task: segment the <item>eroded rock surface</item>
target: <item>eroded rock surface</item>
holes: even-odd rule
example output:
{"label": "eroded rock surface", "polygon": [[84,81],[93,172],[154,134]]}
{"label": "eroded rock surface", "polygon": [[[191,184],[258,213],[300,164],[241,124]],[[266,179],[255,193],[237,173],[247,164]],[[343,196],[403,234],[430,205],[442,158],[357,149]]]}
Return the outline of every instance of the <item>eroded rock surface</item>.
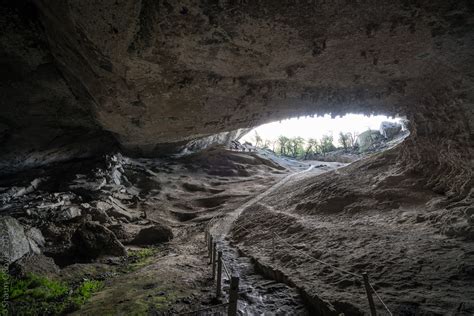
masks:
{"label": "eroded rock surface", "polygon": [[[124,148],[140,154],[156,154],[166,147],[210,135],[300,114],[361,112],[405,115],[412,123],[412,144],[404,157],[408,164],[423,160],[442,171],[453,167],[453,174],[463,174],[469,166],[451,163],[459,157],[469,158],[465,147],[472,139],[472,88],[473,8],[469,1],[450,3],[443,1],[417,2],[396,1],[345,3],[270,1],[236,3],[199,1],[162,2],[144,1],[37,1],[22,6],[11,1],[2,6],[2,25],[7,31],[2,34],[2,51],[9,71],[5,73],[1,91],[9,96],[2,100],[2,135],[12,150],[4,159],[6,164],[13,159],[23,164],[39,163],[39,157],[50,157],[45,161],[92,154],[98,139],[94,133],[111,132]],[[459,179],[445,182],[432,178],[432,186],[460,189]],[[75,137],[74,146],[58,146],[69,137]],[[20,142],[25,154],[18,153]]]}
{"label": "eroded rock surface", "polygon": [[[433,282],[442,285],[455,280],[456,307],[441,293],[426,300],[397,295],[405,290],[398,279],[376,285],[382,289],[394,286],[386,291],[401,313],[406,308],[399,296],[427,307],[409,309],[413,312],[440,313],[472,309],[459,291],[472,276],[471,267],[454,264],[449,248],[454,243],[461,260],[468,260],[472,250],[467,246],[472,242],[474,82],[473,1],[294,1],[272,0],[250,1],[81,1],[6,1],[0,4],[0,70],[0,174],[10,174],[26,168],[110,152],[118,146],[135,155],[155,155],[181,148],[201,149],[211,143],[231,140],[242,129],[273,120],[308,114],[377,113],[406,116],[411,134],[402,145],[385,154],[324,178],[302,180],[282,190],[275,200],[281,202],[281,228],[296,216],[312,216],[316,222],[321,214],[331,213],[328,226],[345,228],[371,220],[365,209],[379,214],[387,223],[393,242],[406,242],[399,229],[418,230],[414,251],[422,256],[429,245],[422,238],[449,238],[439,257],[451,279],[436,279],[436,264],[431,263]],[[171,174],[179,169],[169,162],[160,167],[150,162],[131,161],[125,169],[119,156],[114,156],[94,173],[86,163],[70,174],[61,169],[35,170],[16,179],[2,178],[0,210],[40,227],[47,241],[69,250],[73,231],[85,222],[98,221],[104,226],[122,224],[150,225],[149,214],[160,220],[171,214],[179,222],[206,220],[200,211],[217,212],[225,205],[242,203],[250,192],[229,194],[218,191],[234,178],[252,178],[254,169],[278,175],[282,170],[270,165],[262,166],[258,157],[205,152],[186,164],[189,171],[220,179],[196,184],[193,178],[172,184],[153,170]],[[420,268],[384,250],[399,251],[383,241],[362,260],[370,271],[372,256],[392,258],[399,275],[413,288],[429,291],[428,278],[416,280],[412,269]],[[319,238],[313,227],[290,227],[290,233],[303,232],[298,238],[312,242]],[[324,239],[320,248],[339,249],[340,245]],[[328,278],[340,288],[352,287],[344,280]],[[365,243],[367,231],[354,233],[358,242]],[[203,195],[183,202],[178,198],[198,193]],[[151,196],[159,191],[163,210]],[[381,240],[385,237],[375,230],[371,233]],[[344,240],[338,233],[333,238],[342,244]],[[262,189],[257,176],[254,190]],[[352,306],[361,306],[356,296]],[[26,242],[16,248],[26,250]],[[378,270],[380,280],[387,278]],[[332,301],[342,302],[336,294]],[[320,236],[328,236],[323,228]]]}
{"label": "eroded rock surface", "polygon": [[71,240],[77,254],[86,258],[90,258],[94,259],[103,255],[122,256],[126,255],[126,250],[124,247],[116,237],[112,231],[101,225],[93,222],[87,222],[80,226],[79,226],[72,236]]}
{"label": "eroded rock surface", "polygon": [[0,219],[0,231],[1,235],[0,244],[0,251],[1,255],[0,262],[9,264],[14,262],[28,254],[41,253],[39,246],[44,246],[44,239],[40,231],[34,228],[26,231],[22,225],[15,218],[8,216],[2,216]]}

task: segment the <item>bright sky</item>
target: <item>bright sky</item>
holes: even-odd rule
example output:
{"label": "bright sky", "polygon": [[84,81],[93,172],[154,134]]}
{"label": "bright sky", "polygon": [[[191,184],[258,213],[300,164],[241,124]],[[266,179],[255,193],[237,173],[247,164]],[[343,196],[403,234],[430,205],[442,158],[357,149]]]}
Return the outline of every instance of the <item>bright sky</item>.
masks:
{"label": "bright sky", "polygon": [[300,136],[306,139],[311,138],[319,139],[325,134],[332,134],[336,144],[339,132],[355,132],[360,133],[369,129],[379,129],[380,123],[384,121],[399,122],[400,118],[390,118],[382,115],[372,116],[366,116],[358,114],[348,114],[342,117],[337,117],[333,119],[329,114],[322,117],[306,117],[294,118],[265,124],[253,129],[240,140],[242,143],[246,141],[254,143],[255,130],[261,136],[263,140],[275,140],[281,135],[288,137],[293,137]]}

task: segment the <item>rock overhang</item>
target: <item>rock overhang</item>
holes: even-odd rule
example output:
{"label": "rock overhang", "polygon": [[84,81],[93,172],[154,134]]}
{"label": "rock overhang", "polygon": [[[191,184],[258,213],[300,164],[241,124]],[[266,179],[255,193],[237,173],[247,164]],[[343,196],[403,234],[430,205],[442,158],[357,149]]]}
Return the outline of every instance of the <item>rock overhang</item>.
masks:
{"label": "rock overhang", "polygon": [[[119,142],[122,148],[141,154],[154,154],[162,148],[227,131],[251,127],[267,122],[305,114],[377,113],[406,116],[413,124],[413,139],[435,132],[453,138],[460,138],[449,129],[453,126],[472,136],[472,97],[473,63],[473,10],[469,2],[448,3],[437,1],[411,3],[400,1],[346,3],[317,1],[259,1],[255,2],[209,1],[49,1],[35,0],[32,5],[37,11],[31,24],[18,19],[5,25],[22,23],[18,45],[6,53],[12,65],[21,57],[30,65],[29,74],[35,74],[46,64],[56,67],[55,73],[46,79],[39,76],[38,82],[48,82],[41,91],[30,89],[33,84],[20,77],[26,95],[35,93],[38,97],[21,100],[14,96],[5,115],[6,122],[23,121],[38,125],[31,110],[38,105],[43,92],[56,97],[40,107],[52,112],[50,123],[39,126],[58,125],[57,131],[67,130],[72,121],[80,129],[97,132],[105,131]],[[34,47],[46,57],[31,64],[29,57],[20,50]],[[11,114],[16,102],[27,109],[26,120],[18,114]],[[40,44],[25,40],[37,32]],[[73,133],[72,142],[83,140],[82,133]],[[12,37],[4,37],[5,47],[11,46]],[[20,94],[20,89],[12,89],[13,93]]]}

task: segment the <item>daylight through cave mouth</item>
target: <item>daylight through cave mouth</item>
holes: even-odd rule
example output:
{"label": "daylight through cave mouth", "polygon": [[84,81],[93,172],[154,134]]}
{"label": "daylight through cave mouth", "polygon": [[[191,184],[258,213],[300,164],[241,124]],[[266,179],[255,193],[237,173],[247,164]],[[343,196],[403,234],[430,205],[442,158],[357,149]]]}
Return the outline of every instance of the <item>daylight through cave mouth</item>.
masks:
{"label": "daylight through cave mouth", "polygon": [[399,143],[409,135],[407,120],[399,117],[391,117],[380,115],[349,114],[333,117],[327,114],[323,116],[311,116],[297,117],[268,123],[255,127],[240,138],[240,142],[256,148],[269,150],[278,155],[301,159],[315,159],[319,158],[341,160],[348,162],[349,158],[336,157],[337,154],[342,155],[352,154],[359,155],[380,151],[390,148]]}

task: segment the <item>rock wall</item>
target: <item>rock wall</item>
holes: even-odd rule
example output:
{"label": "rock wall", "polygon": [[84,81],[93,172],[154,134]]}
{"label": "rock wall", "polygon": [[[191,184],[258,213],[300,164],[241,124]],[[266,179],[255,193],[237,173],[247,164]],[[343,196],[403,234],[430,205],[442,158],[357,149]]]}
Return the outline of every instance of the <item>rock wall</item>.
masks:
{"label": "rock wall", "polygon": [[166,143],[168,147],[222,132],[250,127],[270,121],[305,114],[378,113],[407,116],[411,122],[411,135],[398,158],[405,170],[413,170],[428,178],[427,183],[434,190],[449,191],[459,199],[466,196],[472,185],[473,99],[474,57],[473,7],[471,1],[372,1],[346,2],[270,0],[250,1],[150,1],[86,1],[82,0],[54,1],[35,0],[21,4],[9,1],[2,5],[2,24],[7,31],[2,33],[2,54],[4,63],[1,89],[2,95],[1,132],[4,138],[1,165],[50,160],[30,157],[51,155],[51,160],[90,154],[108,146],[97,146],[97,135],[117,140],[123,149],[143,155],[156,155]]}

